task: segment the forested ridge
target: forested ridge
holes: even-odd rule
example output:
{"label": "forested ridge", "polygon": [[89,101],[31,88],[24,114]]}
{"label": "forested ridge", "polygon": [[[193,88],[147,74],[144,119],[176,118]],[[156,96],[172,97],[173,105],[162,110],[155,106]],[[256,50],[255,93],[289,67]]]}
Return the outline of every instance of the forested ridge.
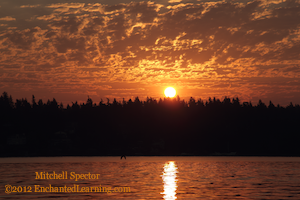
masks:
{"label": "forested ridge", "polygon": [[120,101],[107,99],[96,104],[89,96],[86,103],[79,104],[75,101],[70,105],[65,106],[54,99],[45,102],[41,100],[37,101],[33,95],[30,102],[26,99],[19,99],[15,101],[5,91],[0,98],[0,110],[1,116],[0,121],[1,131],[0,156],[82,156],[127,155],[224,155],[228,154],[235,155],[267,155],[300,156],[299,134],[300,106],[291,104],[285,107],[275,105],[270,101],[267,105],[260,100],[255,106],[250,102],[242,102],[237,98],[225,98],[221,100],[214,98],[204,101],[200,99],[196,100],[191,97],[188,102],[178,98],[166,98],[157,100],[149,97],[144,102],[138,98]]}

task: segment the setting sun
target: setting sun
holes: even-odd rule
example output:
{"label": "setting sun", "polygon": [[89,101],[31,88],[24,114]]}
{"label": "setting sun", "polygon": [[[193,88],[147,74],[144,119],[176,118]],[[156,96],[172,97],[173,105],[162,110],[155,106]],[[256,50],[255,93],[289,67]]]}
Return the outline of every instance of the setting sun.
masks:
{"label": "setting sun", "polygon": [[166,97],[174,97],[176,95],[176,91],[173,87],[169,87],[165,89],[164,93]]}

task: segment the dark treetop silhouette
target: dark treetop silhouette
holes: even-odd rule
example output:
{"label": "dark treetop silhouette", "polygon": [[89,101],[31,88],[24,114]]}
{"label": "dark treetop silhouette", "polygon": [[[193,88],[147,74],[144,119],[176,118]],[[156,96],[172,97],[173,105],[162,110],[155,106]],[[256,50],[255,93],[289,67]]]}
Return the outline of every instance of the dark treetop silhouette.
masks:
{"label": "dark treetop silhouette", "polygon": [[187,102],[182,100],[178,97],[171,99],[167,98],[156,100],[148,97],[146,101],[140,101],[138,97],[133,100],[118,102],[115,98],[111,103],[108,98],[106,104],[101,100],[98,105],[88,98],[86,103],[80,105],[76,102],[65,107],[54,99],[44,103],[41,99],[37,103],[33,95],[31,104],[25,99],[17,99],[15,103],[11,97],[5,91],[0,98],[1,127],[0,156],[63,156],[72,155],[76,156],[93,155],[215,155],[236,152],[236,155],[300,155],[299,134],[300,106],[291,104],[286,107],[276,106],[270,101],[268,107],[260,100],[256,106],[249,102],[241,103],[238,98],[210,99],[206,102],[192,98]]}

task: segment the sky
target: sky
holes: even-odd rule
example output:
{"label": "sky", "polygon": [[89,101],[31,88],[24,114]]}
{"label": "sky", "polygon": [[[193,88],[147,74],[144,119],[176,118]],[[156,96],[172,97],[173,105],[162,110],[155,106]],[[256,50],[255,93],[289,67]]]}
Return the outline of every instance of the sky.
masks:
{"label": "sky", "polygon": [[58,102],[69,103],[77,101],[84,102],[89,96],[96,103],[107,98],[120,100],[138,97],[143,101],[147,97],[164,98],[164,89],[169,86],[174,87],[181,98],[187,100],[191,97],[198,99],[237,97],[242,101],[250,101],[255,105],[261,98],[267,105],[271,99],[274,104],[287,105],[291,102],[300,105],[300,1],[289,0],[285,1],[270,0],[266,1],[201,1],[167,0],[145,1],[103,0],[94,1],[44,0],[0,0],[0,93],[5,91],[15,99],[26,98],[30,101],[32,95],[45,101],[54,97]]}

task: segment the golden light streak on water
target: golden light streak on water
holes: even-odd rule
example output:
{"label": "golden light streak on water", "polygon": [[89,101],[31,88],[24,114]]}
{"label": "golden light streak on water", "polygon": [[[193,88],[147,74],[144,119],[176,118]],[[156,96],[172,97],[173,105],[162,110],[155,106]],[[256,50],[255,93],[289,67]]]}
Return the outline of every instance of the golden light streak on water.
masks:
{"label": "golden light streak on water", "polygon": [[166,200],[173,200],[177,199],[176,194],[177,187],[177,183],[176,174],[178,173],[177,169],[178,169],[174,161],[170,161],[166,163],[165,163],[162,177],[164,185],[164,192],[160,193],[164,195],[163,198]]}

